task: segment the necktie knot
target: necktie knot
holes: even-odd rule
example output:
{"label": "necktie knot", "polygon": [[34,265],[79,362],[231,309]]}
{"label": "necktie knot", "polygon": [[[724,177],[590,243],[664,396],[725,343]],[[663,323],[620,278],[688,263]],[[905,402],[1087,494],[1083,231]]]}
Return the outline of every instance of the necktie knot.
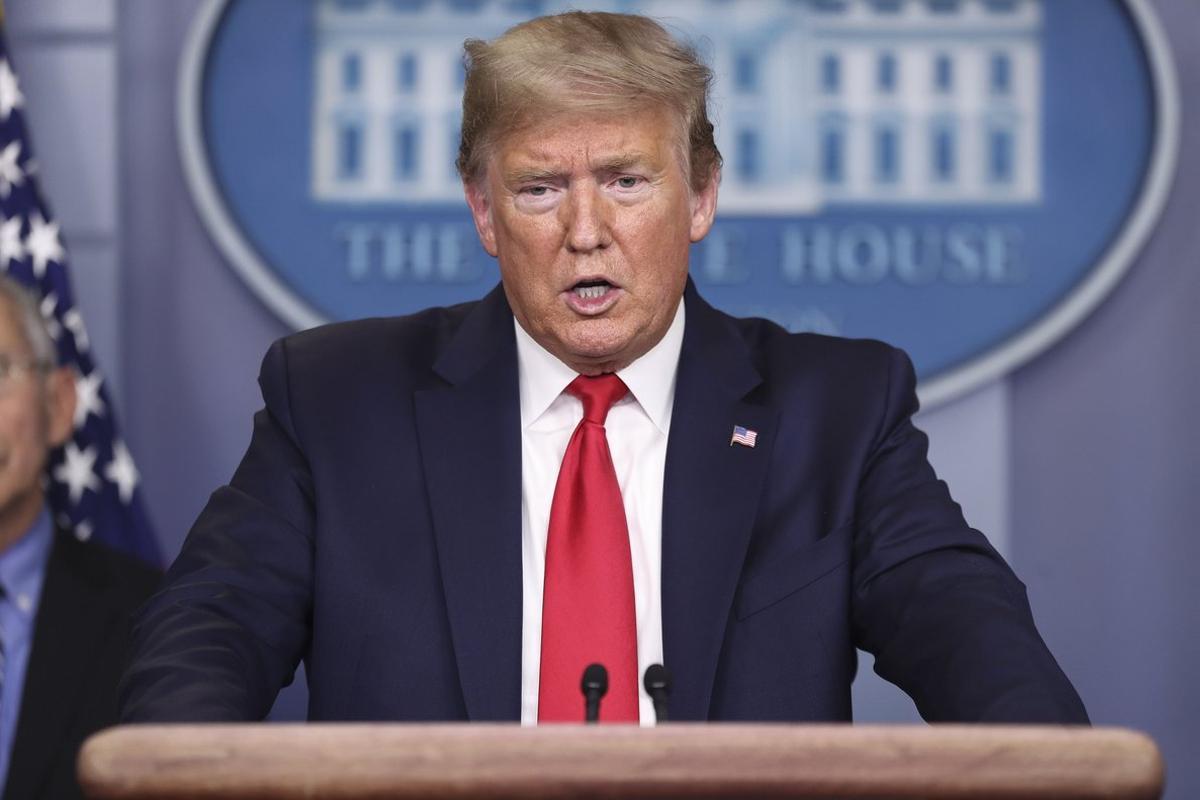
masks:
{"label": "necktie knot", "polygon": [[611,407],[628,393],[628,387],[614,374],[609,373],[596,376],[579,376],[567,386],[567,391],[582,401],[584,412],[584,419],[589,422],[603,426]]}

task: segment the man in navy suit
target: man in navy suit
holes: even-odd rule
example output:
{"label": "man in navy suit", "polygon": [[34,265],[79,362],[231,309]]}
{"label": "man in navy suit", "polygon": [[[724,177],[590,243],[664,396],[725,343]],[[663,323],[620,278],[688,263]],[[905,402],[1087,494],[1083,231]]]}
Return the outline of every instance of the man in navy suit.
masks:
{"label": "man in navy suit", "polygon": [[76,400],[75,375],[71,368],[57,366],[55,347],[33,294],[8,276],[0,276],[0,796],[6,800],[59,800],[83,797],[75,777],[75,759],[85,737],[117,721],[117,685],[126,660],[131,612],[158,587],[158,571],[96,543],[83,542],[57,526],[45,499],[45,473],[49,452],[71,438]]}
{"label": "man in navy suit", "polygon": [[[765,320],[732,318],[707,306],[687,277],[689,246],[706,236],[716,212],[720,163],[705,105],[711,74],[690,51],[645,17],[575,12],[521,24],[493,42],[470,41],[459,168],[482,246],[499,261],[502,285],[481,301],[412,315],[328,326],[279,340],[266,355],[260,379],[264,400],[246,456],[229,484],[215,492],[169,572],[167,587],[142,611],[123,694],[123,717],[130,721],[261,720],[302,659],[306,664],[312,720],[545,720],[548,683],[578,683],[578,673],[558,675],[560,639],[618,638],[632,660],[615,680],[626,687],[649,663],[664,662],[674,676],[668,705],[673,720],[848,720],[856,645],[874,653],[878,672],[910,693],[925,719],[1087,723],[1084,707],[1035,630],[1023,586],[982,535],[971,529],[926,460],[926,439],[909,421],[916,408],[913,370],[905,355],[881,343],[792,334]],[[599,519],[619,532],[620,558],[604,564],[620,602],[584,597],[563,626],[560,593],[597,564],[562,564],[565,537]],[[596,463],[621,492],[603,509],[584,481],[570,513],[561,488],[586,425],[603,425]],[[598,418],[579,386],[613,381],[620,387]],[[626,718],[650,722],[653,713],[643,692]]]}

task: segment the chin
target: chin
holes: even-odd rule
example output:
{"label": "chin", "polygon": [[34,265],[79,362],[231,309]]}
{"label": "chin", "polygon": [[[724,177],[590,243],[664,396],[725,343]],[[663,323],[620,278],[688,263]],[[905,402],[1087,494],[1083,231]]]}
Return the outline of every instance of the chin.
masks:
{"label": "chin", "polygon": [[623,357],[623,350],[618,347],[607,347],[570,345],[565,348],[562,360],[578,372],[591,375],[617,371],[627,365],[629,360]]}
{"label": "chin", "polygon": [[629,349],[630,342],[627,337],[619,336],[594,335],[569,337],[563,340],[564,345],[567,351],[581,358],[594,359],[609,359],[616,358]]}

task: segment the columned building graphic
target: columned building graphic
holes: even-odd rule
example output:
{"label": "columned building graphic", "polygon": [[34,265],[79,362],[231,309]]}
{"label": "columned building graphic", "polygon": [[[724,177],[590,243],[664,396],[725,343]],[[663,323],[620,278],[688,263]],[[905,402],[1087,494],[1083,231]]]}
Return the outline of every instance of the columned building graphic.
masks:
{"label": "columned building graphic", "polygon": [[[614,0],[600,0],[589,8],[647,13],[693,40],[719,75],[714,94],[718,144],[726,160],[720,203],[725,214],[813,214],[829,204],[932,205],[1033,204],[1041,195],[1042,0]],[[490,38],[529,16],[567,10],[574,5],[563,0],[316,0],[311,178],[314,199],[327,202],[461,203],[461,189],[453,164],[457,153],[462,84],[461,48],[464,37]]]}

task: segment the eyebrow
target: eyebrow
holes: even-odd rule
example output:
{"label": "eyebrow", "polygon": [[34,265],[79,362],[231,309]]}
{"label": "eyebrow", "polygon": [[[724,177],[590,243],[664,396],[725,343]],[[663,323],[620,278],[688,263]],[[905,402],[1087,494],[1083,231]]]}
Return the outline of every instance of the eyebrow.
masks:
{"label": "eyebrow", "polygon": [[551,169],[525,168],[520,168],[504,174],[504,183],[518,183],[541,182],[552,180],[561,176],[561,172]]}
{"label": "eyebrow", "polygon": [[[604,174],[624,171],[628,169],[646,164],[651,161],[650,155],[637,151],[632,151],[613,155],[593,165],[592,171]],[[544,182],[562,178],[563,172],[552,168],[519,167],[504,174],[504,182],[508,184]]]}
{"label": "eyebrow", "polygon": [[604,172],[618,172],[626,170],[632,167],[640,166],[646,164],[651,160],[649,155],[639,152],[635,151],[616,155],[596,165],[596,170]]}

